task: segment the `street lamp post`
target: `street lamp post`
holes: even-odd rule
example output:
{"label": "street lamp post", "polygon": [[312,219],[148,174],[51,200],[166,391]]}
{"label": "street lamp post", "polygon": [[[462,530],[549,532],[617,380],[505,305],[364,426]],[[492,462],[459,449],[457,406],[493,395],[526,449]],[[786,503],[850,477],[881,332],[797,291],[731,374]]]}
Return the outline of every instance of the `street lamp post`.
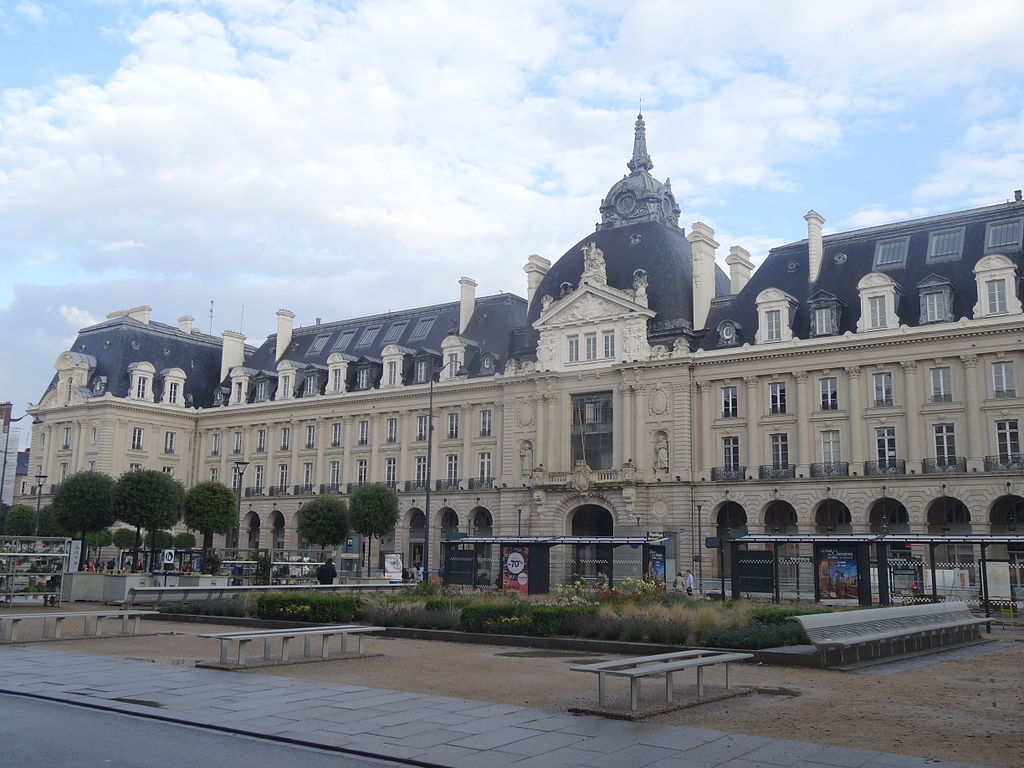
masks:
{"label": "street lamp post", "polygon": [[245,470],[250,463],[246,461],[235,461],[234,464],[236,472],[236,480],[237,484],[236,493],[237,498],[236,519],[236,524],[234,530],[234,543],[236,551],[235,557],[238,559],[238,551],[240,548],[240,524],[241,506],[243,478]]}
{"label": "street lamp post", "polygon": [[39,532],[39,528],[42,490],[44,483],[48,476],[40,474],[35,476],[36,481],[36,511],[34,520],[33,533],[34,536],[38,536]]}
{"label": "street lamp post", "polygon": [[[422,566],[424,575],[424,580],[429,582],[430,538],[431,519],[430,514],[432,475],[432,437],[434,429],[433,418],[433,394],[434,372],[432,364],[428,377],[428,418],[426,471],[424,545]],[[456,357],[440,367],[438,373],[442,373],[449,367],[453,365],[459,366],[456,370],[455,375],[461,375],[464,371]]]}

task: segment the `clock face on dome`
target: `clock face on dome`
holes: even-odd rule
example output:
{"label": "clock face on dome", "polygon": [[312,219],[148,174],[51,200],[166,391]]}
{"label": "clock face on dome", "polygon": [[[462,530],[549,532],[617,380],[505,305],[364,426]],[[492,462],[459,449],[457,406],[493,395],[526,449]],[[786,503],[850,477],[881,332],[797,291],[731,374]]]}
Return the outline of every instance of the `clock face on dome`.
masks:
{"label": "clock face on dome", "polygon": [[636,203],[635,197],[630,194],[625,194],[616,201],[616,207],[619,212],[624,215],[627,215],[634,210]]}

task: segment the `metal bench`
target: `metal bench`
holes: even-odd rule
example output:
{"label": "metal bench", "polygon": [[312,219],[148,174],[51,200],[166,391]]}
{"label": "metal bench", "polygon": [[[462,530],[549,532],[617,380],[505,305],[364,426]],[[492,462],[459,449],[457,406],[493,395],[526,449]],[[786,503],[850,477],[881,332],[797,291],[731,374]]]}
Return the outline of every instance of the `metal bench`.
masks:
{"label": "metal bench", "polygon": [[845,652],[853,649],[859,662],[861,648],[873,648],[875,658],[881,657],[886,646],[890,655],[897,655],[897,645],[902,645],[902,653],[907,653],[909,644],[914,646],[912,650],[923,650],[926,644],[929,648],[977,639],[980,635],[979,626],[990,621],[972,616],[967,604],[962,602],[945,602],[788,617],[802,625],[812,644],[822,652],[827,667],[830,652],[839,651],[840,664],[845,664]]}
{"label": "metal bench", "polygon": [[598,696],[599,706],[605,706],[606,696],[605,675],[630,678],[630,709],[635,712],[639,706],[641,678],[665,674],[665,704],[671,703],[673,695],[673,673],[696,667],[698,696],[704,696],[703,667],[725,664],[725,687],[729,689],[729,663],[753,659],[753,654],[695,649],[691,650],[609,661],[571,667],[572,671],[590,672],[598,674]]}
{"label": "metal bench", "polygon": [[121,634],[129,634],[129,620],[132,620],[132,633],[137,634],[139,630],[141,617],[158,613],[157,611],[143,610],[111,610],[107,611],[69,612],[58,613],[46,612],[19,614],[0,614],[0,641],[16,642],[19,623],[28,620],[43,620],[42,639],[60,639],[63,635],[63,624],[67,619],[83,618],[83,636],[101,636],[103,623],[107,619],[121,619]]}
{"label": "metal bench", "polygon": [[123,606],[130,609],[137,604],[151,604],[155,606],[164,601],[181,602],[218,600],[230,598],[237,595],[286,592],[392,592],[409,590],[412,585],[394,581],[384,581],[380,583],[358,583],[323,585],[316,584],[280,585],[209,586],[175,587],[131,587]]}
{"label": "metal bench", "polygon": [[[354,635],[357,643],[356,654],[361,653],[361,634],[370,632],[383,631],[384,627],[356,625],[334,625],[303,628],[222,633],[200,634],[199,637],[216,639],[220,641],[220,664],[229,664],[229,647],[232,642],[238,642],[236,661],[238,666],[246,666],[246,649],[249,642],[262,639],[264,643],[262,660],[287,662],[292,658],[289,652],[290,641],[300,637],[304,640],[302,658],[329,658],[329,639],[336,636],[341,636],[340,650],[343,654],[348,652],[348,637]],[[313,637],[321,637],[321,642],[316,657],[312,653],[312,642]],[[271,640],[281,640],[279,657],[273,654]]]}

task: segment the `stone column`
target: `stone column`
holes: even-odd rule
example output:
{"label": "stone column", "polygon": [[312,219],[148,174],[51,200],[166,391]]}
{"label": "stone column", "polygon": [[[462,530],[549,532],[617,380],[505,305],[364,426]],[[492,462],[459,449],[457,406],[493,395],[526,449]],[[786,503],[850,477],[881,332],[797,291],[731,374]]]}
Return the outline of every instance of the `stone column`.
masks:
{"label": "stone column", "polygon": [[710,479],[710,473],[716,462],[712,424],[715,417],[714,405],[712,401],[712,384],[707,381],[696,381],[695,386],[698,391],[698,429],[700,430],[699,457],[692,463],[697,467],[698,475]]}
{"label": "stone column", "polygon": [[[496,442],[494,452],[492,473],[495,479],[495,486],[499,487],[502,482],[511,485],[510,478],[505,469],[504,406],[502,402],[493,403],[492,412],[492,433]],[[498,510],[492,512],[492,521],[497,529],[496,517]]]}
{"label": "stone column", "polygon": [[400,448],[398,475],[400,486],[404,488],[404,481],[413,480],[413,468],[410,462],[410,445],[415,437],[414,420],[416,415],[402,411],[398,417],[398,436]]}
{"label": "stone column", "polygon": [[343,450],[341,470],[340,487],[343,493],[346,488],[348,482],[354,482],[355,477],[354,473],[355,469],[352,454],[354,444],[356,428],[356,419],[351,416],[345,416],[341,419],[342,423],[342,440]]}
{"label": "stone column", "polygon": [[796,465],[797,476],[810,477],[810,465],[814,460],[814,450],[811,440],[811,426],[809,418],[811,399],[808,395],[807,385],[809,377],[806,372],[799,372],[794,374],[796,385],[797,409],[797,448],[795,456],[791,456],[792,463]]}
{"label": "stone column", "polygon": [[980,375],[979,357],[972,354],[960,356],[964,367],[964,375],[966,394],[966,421],[968,430],[967,455],[967,471],[983,471],[985,450],[981,431],[982,421],[985,417],[981,409],[982,395],[987,389],[987,384]]}
{"label": "stone column", "polygon": [[849,425],[851,444],[850,453],[851,475],[855,470],[863,475],[863,463],[865,459],[863,440],[864,440],[863,405],[863,388],[862,369],[856,366],[845,368],[848,377],[849,401]]}
{"label": "stone column", "polygon": [[747,388],[746,397],[747,429],[747,476],[756,475],[761,461],[761,432],[759,422],[759,415],[763,406],[759,385],[759,378],[755,376],[743,378]]}
{"label": "stone column", "polygon": [[904,372],[905,400],[905,428],[907,440],[906,470],[908,474],[915,473],[921,473],[923,456],[921,443],[923,428],[920,422],[920,400],[919,383],[917,375],[919,364],[915,361],[901,361],[901,366]]}
{"label": "stone column", "polygon": [[370,416],[370,433],[369,435],[371,451],[367,477],[367,481],[372,483],[383,481],[383,470],[380,456],[381,446],[383,439],[381,432],[381,427],[382,417],[378,412]]}

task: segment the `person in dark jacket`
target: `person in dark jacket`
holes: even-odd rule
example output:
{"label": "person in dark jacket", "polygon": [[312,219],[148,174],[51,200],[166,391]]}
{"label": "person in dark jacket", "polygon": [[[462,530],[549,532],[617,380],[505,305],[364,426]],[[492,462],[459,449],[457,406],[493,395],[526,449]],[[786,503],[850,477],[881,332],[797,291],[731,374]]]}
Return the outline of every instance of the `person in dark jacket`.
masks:
{"label": "person in dark jacket", "polygon": [[337,571],[332,558],[328,558],[317,570],[317,579],[320,585],[324,585],[333,584],[337,575]]}

